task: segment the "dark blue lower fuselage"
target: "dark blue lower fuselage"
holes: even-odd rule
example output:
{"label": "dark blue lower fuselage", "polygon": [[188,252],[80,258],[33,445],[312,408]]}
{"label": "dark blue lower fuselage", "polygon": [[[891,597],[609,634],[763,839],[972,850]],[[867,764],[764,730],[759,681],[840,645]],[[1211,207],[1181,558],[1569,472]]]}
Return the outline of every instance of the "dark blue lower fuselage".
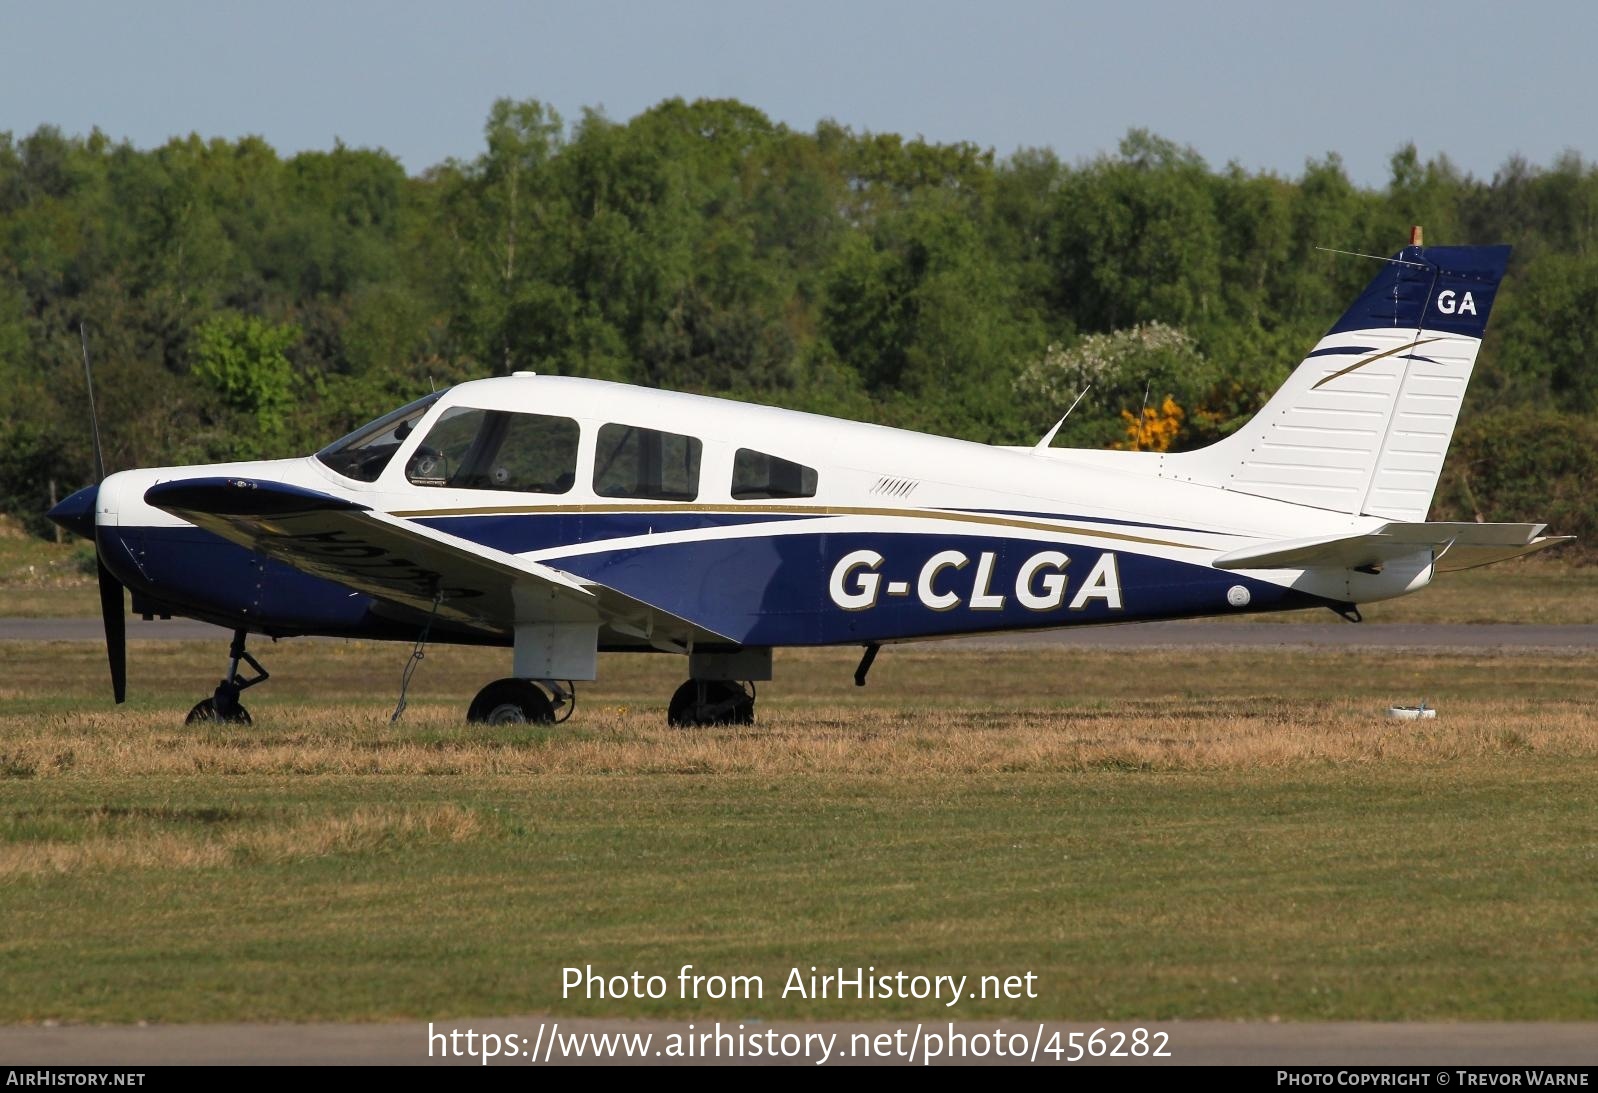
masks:
{"label": "dark blue lower fuselage", "polygon": [[[1052,540],[971,533],[797,531],[787,514],[691,513],[528,514],[434,518],[424,523],[466,540],[508,552],[551,551],[545,562],[751,646],[855,644],[967,633],[1236,613],[1238,589],[1246,590],[1248,611],[1324,606],[1327,601],[1252,578],[1127,549],[1064,545]],[[133,592],[135,610],[147,614],[177,614],[273,636],[320,635],[409,640],[424,621],[415,611],[385,603],[190,526],[99,527],[95,538],[107,567]],[[1047,609],[1025,606],[1016,594],[1027,560],[1042,551],[1062,551],[1072,593],[1108,552],[1115,554],[1116,597],[1098,596],[1072,608],[1069,595]],[[845,609],[828,593],[839,559],[859,550],[877,552],[883,560],[870,571],[883,593],[867,608]],[[957,550],[973,563],[940,571],[937,591],[958,601],[954,607],[936,611],[911,592],[928,557]],[[93,488],[63,501],[50,516],[77,532],[93,526]],[[434,640],[510,644],[511,637],[440,626],[433,631]],[[769,523],[770,535],[717,537],[717,528]],[[709,532],[691,541],[647,542],[652,532]],[[990,554],[982,587],[975,587],[977,560]],[[604,550],[600,543],[626,539],[626,545]],[[986,606],[974,605],[987,590]]]}

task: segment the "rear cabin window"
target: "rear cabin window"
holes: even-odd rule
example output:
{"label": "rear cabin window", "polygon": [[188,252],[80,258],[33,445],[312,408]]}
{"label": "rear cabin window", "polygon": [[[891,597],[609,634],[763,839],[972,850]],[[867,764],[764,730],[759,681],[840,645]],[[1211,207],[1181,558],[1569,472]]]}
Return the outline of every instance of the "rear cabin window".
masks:
{"label": "rear cabin window", "polygon": [[599,496],[658,500],[693,501],[698,495],[702,442],[695,437],[618,424],[606,424],[599,429],[595,451],[594,492]]}
{"label": "rear cabin window", "polygon": [[574,484],[580,428],[571,418],[462,407],[446,410],[428,432],[406,465],[407,479],[415,485],[564,495]]}
{"label": "rear cabin window", "polygon": [[736,452],[732,478],[731,497],[740,500],[805,498],[816,496],[817,472],[812,468],[762,452],[741,448]]}

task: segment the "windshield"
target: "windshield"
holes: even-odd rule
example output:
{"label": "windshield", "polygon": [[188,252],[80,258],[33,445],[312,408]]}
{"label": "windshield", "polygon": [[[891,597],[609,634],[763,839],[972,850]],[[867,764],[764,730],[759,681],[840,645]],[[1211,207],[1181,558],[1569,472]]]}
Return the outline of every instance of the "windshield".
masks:
{"label": "windshield", "polygon": [[338,474],[363,482],[374,482],[380,476],[418,421],[445,392],[439,391],[408,404],[350,433],[317,453],[316,458]]}

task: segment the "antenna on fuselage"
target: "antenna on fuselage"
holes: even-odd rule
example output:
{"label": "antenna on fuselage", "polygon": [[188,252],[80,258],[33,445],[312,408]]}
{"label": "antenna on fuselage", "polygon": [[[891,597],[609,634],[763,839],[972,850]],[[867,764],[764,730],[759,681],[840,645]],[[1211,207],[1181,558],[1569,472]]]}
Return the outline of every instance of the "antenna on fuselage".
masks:
{"label": "antenna on fuselage", "polygon": [[1035,446],[1034,451],[1044,451],[1051,447],[1054,440],[1062,426],[1092,386],[1090,382],[1078,395],[1066,412],[1059,420]]}

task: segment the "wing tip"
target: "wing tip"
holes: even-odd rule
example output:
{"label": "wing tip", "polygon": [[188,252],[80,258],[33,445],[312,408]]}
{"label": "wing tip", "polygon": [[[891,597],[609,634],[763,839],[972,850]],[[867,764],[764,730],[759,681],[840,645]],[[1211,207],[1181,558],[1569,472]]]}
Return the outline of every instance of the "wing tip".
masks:
{"label": "wing tip", "polygon": [[223,516],[266,517],[321,511],[369,511],[367,506],[295,485],[232,477],[207,477],[163,482],[149,488],[143,497],[147,504],[176,514],[195,513]]}

